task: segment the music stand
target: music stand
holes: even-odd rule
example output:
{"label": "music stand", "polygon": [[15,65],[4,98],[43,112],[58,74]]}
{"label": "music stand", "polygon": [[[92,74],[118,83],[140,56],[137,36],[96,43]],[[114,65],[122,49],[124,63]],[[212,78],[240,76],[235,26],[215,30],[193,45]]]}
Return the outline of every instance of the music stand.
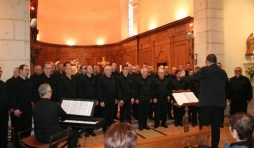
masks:
{"label": "music stand", "polygon": [[[185,111],[183,123],[184,127],[184,132],[189,132],[189,116],[188,112],[189,110],[188,106],[197,106],[198,104],[198,102],[191,102],[187,103],[183,103],[182,105],[178,105],[177,103],[172,104],[178,107],[182,107],[185,106],[185,110],[184,108]],[[173,93],[179,93],[188,92],[192,92],[188,89],[186,90],[172,90]]]}

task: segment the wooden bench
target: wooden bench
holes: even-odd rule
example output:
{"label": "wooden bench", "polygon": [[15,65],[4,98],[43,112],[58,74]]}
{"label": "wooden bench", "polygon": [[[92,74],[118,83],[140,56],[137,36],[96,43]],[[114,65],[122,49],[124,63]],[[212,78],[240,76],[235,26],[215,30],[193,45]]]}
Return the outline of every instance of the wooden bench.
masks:
{"label": "wooden bench", "polygon": [[[210,129],[209,127],[203,127],[203,129],[201,130],[194,131],[170,135],[157,137],[153,138],[143,139],[138,139],[138,148],[181,148],[193,146],[196,146],[200,144],[207,145],[209,145]],[[98,145],[92,146],[86,146],[83,148],[104,148],[104,145],[102,144]]]}
{"label": "wooden bench", "polygon": [[[30,147],[41,148],[49,148],[61,142],[66,140],[68,137],[68,133],[70,129],[67,129],[62,132],[59,133],[55,135],[50,136],[49,141],[51,142],[47,143],[42,143],[37,140],[35,136],[36,135],[32,135],[28,137],[20,139],[22,133],[29,131],[31,131],[34,129],[29,129],[21,132],[18,132],[19,141],[21,146],[24,148]],[[67,136],[65,136],[62,138],[55,141],[53,141],[53,138],[61,134],[64,134],[62,133],[66,133]]]}

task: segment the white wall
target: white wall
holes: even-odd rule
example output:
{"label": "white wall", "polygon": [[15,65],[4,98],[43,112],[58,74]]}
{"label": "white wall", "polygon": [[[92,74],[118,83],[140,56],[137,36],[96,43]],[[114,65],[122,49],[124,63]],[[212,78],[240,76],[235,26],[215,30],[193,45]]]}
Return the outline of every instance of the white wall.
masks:
{"label": "white wall", "polygon": [[138,33],[141,33],[151,29],[151,27],[155,28],[166,24],[183,18],[189,16],[193,16],[193,0],[139,0],[138,9],[139,13],[138,20]]}
{"label": "white wall", "polygon": [[243,63],[250,62],[254,63],[253,62],[254,60],[249,57],[247,58],[245,57],[246,49],[246,40],[250,33],[254,33],[254,0],[224,0],[224,41],[225,63],[224,67],[227,72],[229,77],[235,76],[234,75],[234,68],[238,66],[244,67]]}
{"label": "white wall", "polygon": [[27,64],[29,67],[30,63],[30,34],[29,21],[30,23],[29,8],[30,0],[0,0],[0,56],[0,66],[2,67],[3,73],[1,80],[6,80],[12,76],[14,68],[22,64]]}

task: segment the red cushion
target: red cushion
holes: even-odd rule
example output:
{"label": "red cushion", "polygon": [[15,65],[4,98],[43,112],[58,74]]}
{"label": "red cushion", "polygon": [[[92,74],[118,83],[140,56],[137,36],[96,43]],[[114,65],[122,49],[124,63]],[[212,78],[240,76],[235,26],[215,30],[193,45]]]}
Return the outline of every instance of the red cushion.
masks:
{"label": "red cushion", "polygon": [[[34,147],[41,146],[46,146],[50,144],[48,143],[42,143],[37,140],[35,136],[36,135],[33,135],[22,139],[21,141],[27,145]],[[64,137],[56,141],[52,142],[52,146],[53,145],[60,142],[61,141],[65,140],[67,137],[67,136]]]}

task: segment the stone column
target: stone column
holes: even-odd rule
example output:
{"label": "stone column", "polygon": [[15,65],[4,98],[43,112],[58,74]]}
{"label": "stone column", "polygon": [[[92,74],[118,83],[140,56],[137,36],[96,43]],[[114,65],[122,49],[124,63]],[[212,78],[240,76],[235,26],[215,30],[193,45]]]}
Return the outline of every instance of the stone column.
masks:
{"label": "stone column", "polygon": [[1,80],[6,80],[12,76],[14,68],[22,64],[27,64],[30,68],[30,28],[29,24],[30,22],[30,18],[29,14],[30,14],[29,8],[30,0],[0,0],[0,27],[1,25],[0,32],[0,66],[2,67],[3,73]]}
{"label": "stone column", "polygon": [[193,0],[194,6],[193,10],[194,14],[194,38],[195,36],[194,43],[194,52],[198,54],[197,59],[197,65],[202,66],[206,65],[205,64],[205,60],[207,55],[212,53],[216,55],[218,59],[218,62],[221,62],[223,66],[224,64],[224,23],[223,4],[223,0]]}

